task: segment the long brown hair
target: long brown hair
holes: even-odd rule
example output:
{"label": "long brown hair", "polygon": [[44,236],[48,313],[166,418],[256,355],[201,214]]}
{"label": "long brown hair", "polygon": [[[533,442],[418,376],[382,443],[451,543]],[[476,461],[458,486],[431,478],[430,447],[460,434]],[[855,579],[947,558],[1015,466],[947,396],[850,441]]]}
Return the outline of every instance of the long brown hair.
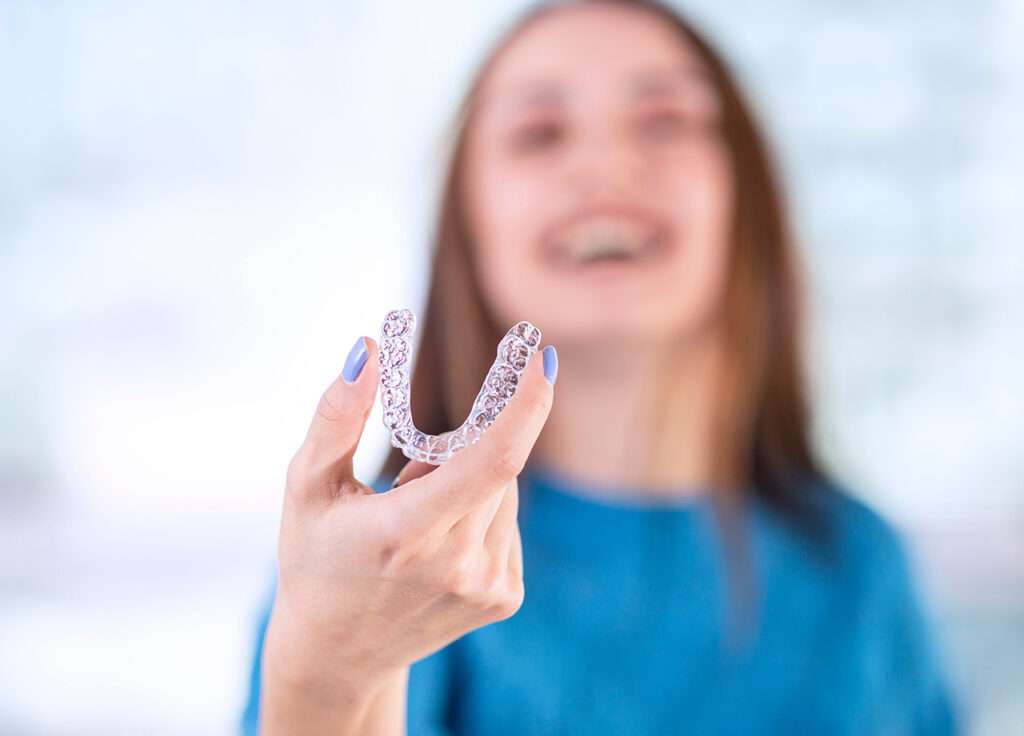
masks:
{"label": "long brown hair", "polygon": [[[436,435],[460,425],[467,415],[493,358],[495,346],[509,325],[496,324],[474,274],[472,239],[459,194],[465,154],[465,133],[482,78],[499,52],[526,26],[555,8],[578,2],[608,2],[653,13],[697,50],[723,103],[722,134],[731,156],[735,192],[729,275],[724,306],[729,375],[724,378],[717,406],[713,462],[714,486],[732,497],[747,492],[762,498],[792,520],[815,526],[811,509],[812,481],[824,478],[810,443],[810,420],[802,352],[802,294],[794,246],[776,170],[750,108],[727,65],[704,38],[672,9],[653,0],[579,0],[538,4],[514,22],[482,64],[460,106],[452,134],[449,165],[443,182],[440,215],[434,236],[430,283],[412,378],[411,403],[417,428]],[[400,450],[392,448],[379,473],[390,480],[407,461]]]}

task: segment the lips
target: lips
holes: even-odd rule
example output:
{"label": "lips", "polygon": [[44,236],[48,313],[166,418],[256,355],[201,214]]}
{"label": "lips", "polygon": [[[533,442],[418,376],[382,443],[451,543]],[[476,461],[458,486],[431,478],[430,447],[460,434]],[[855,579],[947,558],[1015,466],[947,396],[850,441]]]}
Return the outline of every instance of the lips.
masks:
{"label": "lips", "polygon": [[619,211],[610,212],[606,211],[580,215],[550,230],[543,239],[543,252],[546,260],[553,266],[561,270],[577,272],[613,268],[639,267],[652,264],[662,259],[668,249],[668,230],[664,224],[650,217]]}

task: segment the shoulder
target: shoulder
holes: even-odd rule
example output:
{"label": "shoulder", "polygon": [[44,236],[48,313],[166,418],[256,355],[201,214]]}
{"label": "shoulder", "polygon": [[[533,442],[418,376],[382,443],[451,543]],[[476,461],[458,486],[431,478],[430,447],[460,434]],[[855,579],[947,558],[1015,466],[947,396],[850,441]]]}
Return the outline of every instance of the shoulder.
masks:
{"label": "shoulder", "polygon": [[786,570],[786,577],[801,571],[808,577],[851,603],[856,600],[860,606],[870,598],[879,603],[898,606],[900,600],[912,594],[913,585],[907,545],[897,527],[879,511],[848,487],[832,480],[824,479],[811,482],[801,490],[803,522],[794,521],[794,516],[775,509],[762,502],[763,533],[766,538],[766,553]]}
{"label": "shoulder", "polygon": [[904,564],[906,553],[903,538],[894,525],[877,510],[859,497],[854,491],[833,481],[819,483],[811,492],[816,494],[818,506],[827,521],[833,541],[839,551],[847,560],[885,565]]}
{"label": "shoulder", "polygon": [[847,488],[833,482],[816,489],[821,509],[831,522],[834,574],[841,591],[839,600],[847,604],[850,615],[845,617],[860,632],[854,639],[871,648],[872,655],[861,663],[874,674],[876,683],[884,683],[889,708],[888,715],[911,727],[894,729],[898,732],[946,734],[956,732],[957,708],[946,678],[945,665],[934,620],[918,580],[913,556],[904,537],[890,521]]}
{"label": "shoulder", "polygon": [[[816,548],[833,567],[837,565],[850,571],[865,569],[883,570],[906,566],[907,552],[903,537],[894,524],[850,487],[830,479],[820,479],[808,482],[801,495],[806,504],[805,515],[812,518],[818,531]],[[786,526],[776,511],[774,516],[781,526]]]}

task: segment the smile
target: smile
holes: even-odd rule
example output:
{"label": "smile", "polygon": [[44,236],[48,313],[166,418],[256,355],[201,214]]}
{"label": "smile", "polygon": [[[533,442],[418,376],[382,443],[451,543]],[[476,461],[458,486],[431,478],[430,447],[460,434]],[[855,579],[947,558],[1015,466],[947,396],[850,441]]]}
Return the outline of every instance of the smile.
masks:
{"label": "smile", "polygon": [[560,270],[575,272],[650,265],[660,261],[668,250],[668,236],[667,229],[649,221],[630,216],[605,214],[578,219],[568,225],[553,230],[543,241],[543,254],[547,262]]}

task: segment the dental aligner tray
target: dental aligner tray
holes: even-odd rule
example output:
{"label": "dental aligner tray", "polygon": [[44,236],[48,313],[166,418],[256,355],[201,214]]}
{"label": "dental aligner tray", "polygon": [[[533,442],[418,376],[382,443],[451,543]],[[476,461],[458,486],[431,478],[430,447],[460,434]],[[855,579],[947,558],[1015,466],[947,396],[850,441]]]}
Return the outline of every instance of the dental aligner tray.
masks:
{"label": "dental aligner tray", "polygon": [[388,311],[382,326],[379,353],[380,377],[380,398],[383,410],[383,422],[389,432],[391,444],[400,449],[407,458],[435,465],[443,464],[461,449],[477,442],[515,394],[522,374],[530,358],[540,345],[542,332],[527,320],[516,323],[499,342],[495,360],[488,372],[466,420],[456,429],[437,435],[424,434],[414,426],[411,415],[410,398],[412,340],[416,327],[416,317],[408,308]]}

